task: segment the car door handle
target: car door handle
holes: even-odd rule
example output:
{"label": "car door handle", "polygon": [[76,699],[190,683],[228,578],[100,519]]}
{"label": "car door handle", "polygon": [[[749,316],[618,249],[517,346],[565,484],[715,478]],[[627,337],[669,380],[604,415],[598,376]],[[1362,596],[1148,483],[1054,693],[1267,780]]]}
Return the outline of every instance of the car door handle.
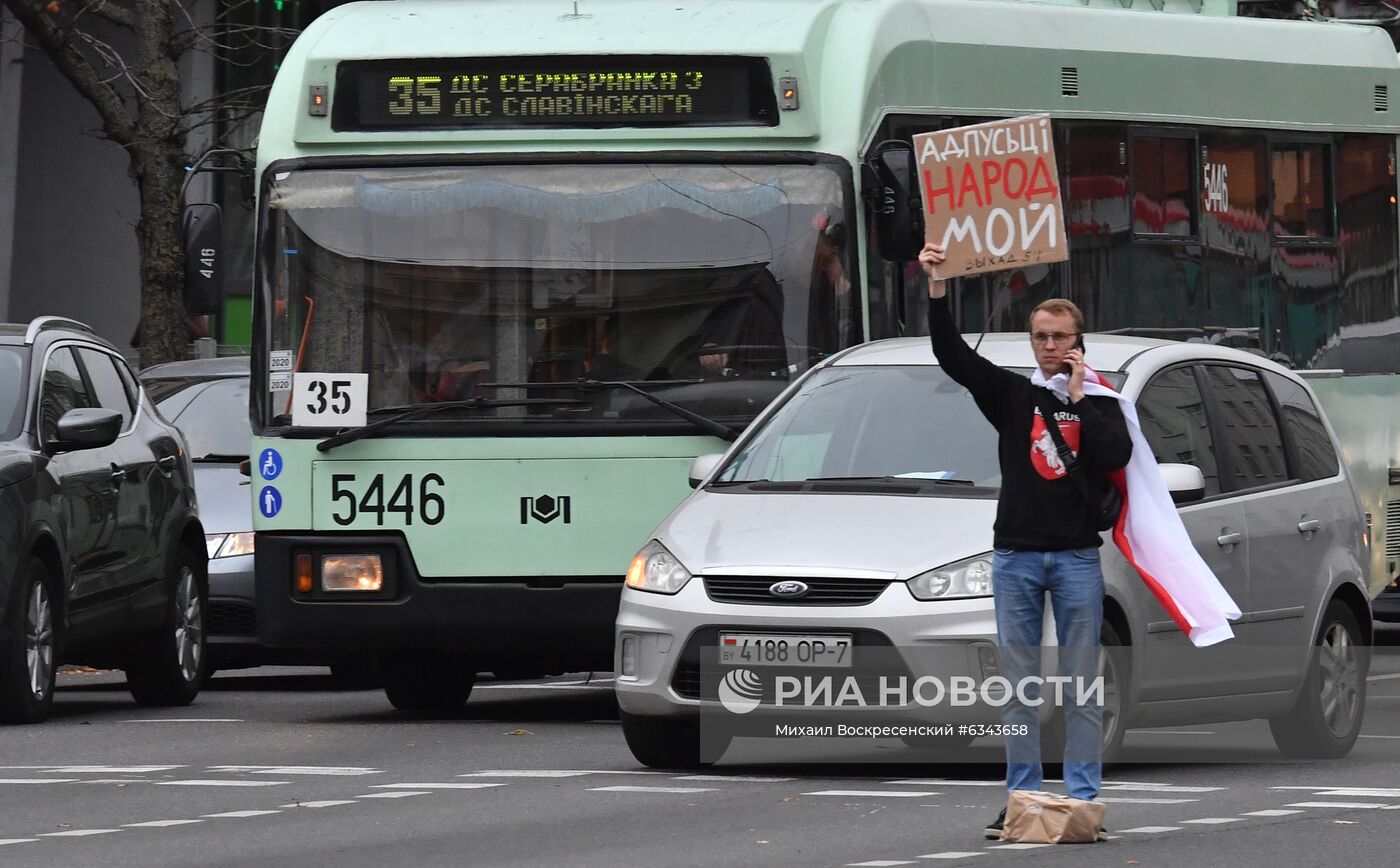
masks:
{"label": "car door handle", "polygon": [[1243,534],[1239,532],[1231,532],[1222,534],[1217,537],[1217,542],[1221,547],[1225,547],[1235,545],[1243,538]]}
{"label": "car door handle", "polygon": [[167,470],[173,468],[178,456],[171,454],[173,455],[167,455],[158,459],[157,463],[163,468]]}
{"label": "car door handle", "polygon": [[1320,528],[1320,520],[1305,520],[1298,523],[1297,528],[1299,532],[1305,534],[1315,532]]}
{"label": "car door handle", "polygon": [[124,480],[126,476],[126,472],[124,469],[114,467],[111,472],[110,476],[114,485],[120,485]]}

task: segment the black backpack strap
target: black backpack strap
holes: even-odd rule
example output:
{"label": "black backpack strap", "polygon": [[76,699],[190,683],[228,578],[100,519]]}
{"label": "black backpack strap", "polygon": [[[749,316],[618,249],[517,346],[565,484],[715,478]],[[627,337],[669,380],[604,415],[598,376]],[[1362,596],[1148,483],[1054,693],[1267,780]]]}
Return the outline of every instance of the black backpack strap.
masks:
{"label": "black backpack strap", "polygon": [[[1040,410],[1043,421],[1056,447],[1058,454],[1066,469],[1067,474],[1071,479],[1086,503],[1093,503],[1089,493],[1087,480],[1083,469],[1078,462],[1077,458],[1066,442],[1055,418],[1051,403],[1054,393],[1047,389],[1035,387],[1036,403]],[[1054,396],[1053,403],[1058,404],[1058,398]]]}

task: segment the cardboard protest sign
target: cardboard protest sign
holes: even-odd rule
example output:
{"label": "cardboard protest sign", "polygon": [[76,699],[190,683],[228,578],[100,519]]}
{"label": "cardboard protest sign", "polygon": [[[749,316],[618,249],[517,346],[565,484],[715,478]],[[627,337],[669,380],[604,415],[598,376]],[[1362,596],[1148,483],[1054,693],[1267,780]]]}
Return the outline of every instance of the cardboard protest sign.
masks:
{"label": "cardboard protest sign", "polygon": [[1068,249],[1049,115],[1041,114],[914,135],[925,215],[926,240],[945,246],[948,260],[939,272],[948,278],[1068,259]]}

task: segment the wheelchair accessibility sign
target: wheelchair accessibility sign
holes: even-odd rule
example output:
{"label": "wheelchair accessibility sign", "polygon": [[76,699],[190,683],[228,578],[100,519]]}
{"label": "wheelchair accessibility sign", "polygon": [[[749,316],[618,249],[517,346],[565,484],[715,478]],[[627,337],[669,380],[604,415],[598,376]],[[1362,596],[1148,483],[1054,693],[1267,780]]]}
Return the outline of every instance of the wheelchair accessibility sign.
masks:
{"label": "wheelchair accessibility sign", "polygon": [[258,496],[258,505],[263,518],[271,518],[276,516],[282,507],[282,497],[279,491],[271,485],[263,487]]}
{"label": "wheelchair accessibility sign", "polygon": [[260,453],[258,461],[259,473],[264,480],[270,481],[276,479],[283,470],[283,459],[278,451],[269,447]]}

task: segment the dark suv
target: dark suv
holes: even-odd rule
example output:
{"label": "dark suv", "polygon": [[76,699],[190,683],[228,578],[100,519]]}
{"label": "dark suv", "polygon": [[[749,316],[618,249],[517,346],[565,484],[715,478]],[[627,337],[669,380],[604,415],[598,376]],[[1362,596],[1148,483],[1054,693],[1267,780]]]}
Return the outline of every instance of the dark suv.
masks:
{"label": "dark suv", "polygon": [[45,719],[51,708],[57,665],[66,662],[125,669],[132,696],[145,705],[186,705],[197,695],[205,674],[204,612],[207,600],[207,561],[203,530],[198,519],[190,461],[179,432],[156,414],[123,358],[85,324],[55,317],[41,317],[26,325],[0,324],[0,722],[33,722]]}

